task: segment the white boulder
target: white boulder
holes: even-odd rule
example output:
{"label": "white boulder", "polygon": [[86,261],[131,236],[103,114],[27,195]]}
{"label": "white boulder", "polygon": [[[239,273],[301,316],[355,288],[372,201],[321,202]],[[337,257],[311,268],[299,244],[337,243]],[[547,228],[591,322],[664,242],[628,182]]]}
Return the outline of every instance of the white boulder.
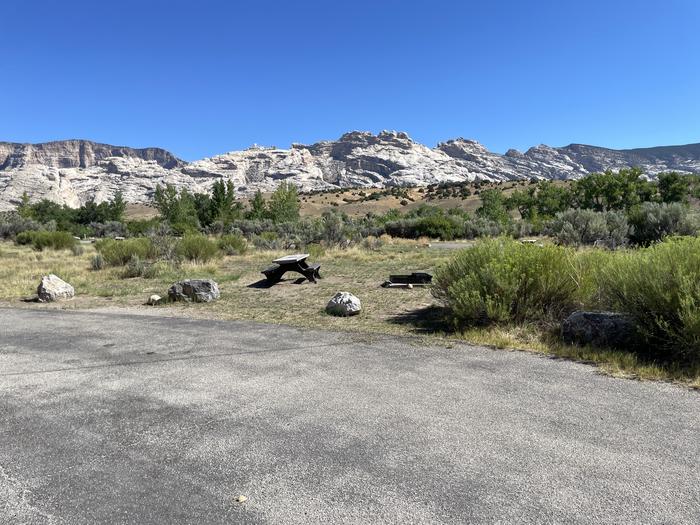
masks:
{"label": "white boulder", "polygon": [[331,298],[326,307],[326,312],[329,314],[339,316],[352,316],[360,313],[361,309],[361,303],[359,298],[348,292],[338,292]]}
{"label": "white boulder", "polygon": [[48,274],[50,275],[43,276],[37,290],[38,300],[41,302],[50,302],[73,298],[75,294],[73,286],[53,274]]}

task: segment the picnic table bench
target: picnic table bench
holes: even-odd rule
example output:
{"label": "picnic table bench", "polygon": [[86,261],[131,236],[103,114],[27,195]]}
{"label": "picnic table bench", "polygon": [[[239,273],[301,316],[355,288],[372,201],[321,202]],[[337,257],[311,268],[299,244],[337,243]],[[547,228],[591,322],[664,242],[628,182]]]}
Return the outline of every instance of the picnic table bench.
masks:
{"label": "picnic table bench", "polygon": [[279,282],[284,274],[289,271],[293,271],[301,274],[310,281],[315,283],[317,278],[320,278],[320,264],[315,264],[309,265],[306,261],[310,254],[295,254],[285,256],[274,260],[273,265],[262,271],[269,283],[273,284]]}

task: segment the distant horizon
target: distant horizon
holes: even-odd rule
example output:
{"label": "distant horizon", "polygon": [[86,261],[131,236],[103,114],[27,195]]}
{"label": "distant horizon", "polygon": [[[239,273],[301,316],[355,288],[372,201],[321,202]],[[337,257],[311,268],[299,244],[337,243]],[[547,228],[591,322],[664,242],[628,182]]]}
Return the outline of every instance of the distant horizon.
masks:
{"label": "distant horizon", "polygon": [[476,2],[402,0],[358,0],[349,5],[312,0],[300,3],[271,0],[263,4],[209,0],[195,4],[186,0],[105,2],[32,0],[4,4],[4,55],[0,107],[0,139],[11,142],[35,143],[82,138],[100,143],[165,149],[188,161],[246,148],[255,143],[287,148],[293,142],[306,144],[335,139],[348,130],[404,129],[416,141],[429,146],[459,136],[477,140],[491,151],[502,154],[510,148],[525,151],[535,145],[589,144],[617,150],[700,143],[700,40],[695,37],[700,21],[700,1],[670,0],[661,5],[653,0],[592,0],[582,5],[549,0]]}
{"label": "distant horizon", "polygon": [[413,141],[433,149],[443,142],[460,138],[475,141],[486,147],[492,153],[503,155],[510,149],[515,149],[523,153],[532,148],[543,145],[558,149],[576,145],[594,147],[617,151],[621,151],[651,149],[661,147],[682,147],[700,144],[700,139],[696,142],[690,142],[671,144],[657,144],[650,146],[636,146],[624,148],[616,148],[605,145],[579,142],[571,142],[561,145],[546,144],[542,142],[536,143],[524,149],[515,148],[508,148],[504,151],[495,151],[474,137],[459,136],[451,137],[440,140],[434,144],[427,144],[418,140],[410,133],[404,130],[395,130],[383,129],[378,131],[353,129],[340,134],[334,138],[322,138],[312,142],[305,142],[293,141],[284,146],[276,144],[252,143],[244,147],[227,149],[214,154],[192,159],[185,158],[173,150],[160,145],[154,144],[142,146],[123,143],[104,142],[83,137],[75,137],[58,139],[44,140],[34,142],[6,140],[0,136],[0,143],[25,144],[35,145],[69,141],[83,141],[116,147],[122,147],[140,150],[154,148],[164,150],[181,160],[191,162],[235,151],[243,151],[256,146],[263,148],[273,148],[283,150],[291,149],[292,144],[312,145],[319,142],[336,141],[345,133],[354,132],[369,132],[376,136],[383,131],[405,132]]}

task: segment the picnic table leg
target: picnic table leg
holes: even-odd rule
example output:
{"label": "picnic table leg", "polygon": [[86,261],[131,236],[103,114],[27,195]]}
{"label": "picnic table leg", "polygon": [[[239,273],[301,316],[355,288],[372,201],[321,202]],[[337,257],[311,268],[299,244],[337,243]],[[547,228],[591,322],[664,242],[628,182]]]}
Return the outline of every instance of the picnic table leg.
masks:
{"label": "picnic table leg", "polygon": [[279,282],[282,278],[286,270],[281,267],[280,267],[272,273],[271,274],[267,276],[267,280],[272,284],[275,284]]}
{"label": "picnic table leg", "polygon": [[314,276],[314,272],[302,261],[296,264],[295,271],[302,275],[312,283],[316,283]]}

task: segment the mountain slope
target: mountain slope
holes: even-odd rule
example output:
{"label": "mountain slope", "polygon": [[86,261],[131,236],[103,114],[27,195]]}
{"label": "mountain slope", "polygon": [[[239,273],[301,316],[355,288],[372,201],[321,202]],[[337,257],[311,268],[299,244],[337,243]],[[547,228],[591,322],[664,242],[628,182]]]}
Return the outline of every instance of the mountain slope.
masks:
{"label": "mountain slope", "polygon": [[482,180],[508,180],[528,178],[564,179],[579,178],[591,172],[637,166],[652,176],[660,172],[672,170],[700,174],[700,144],[621,150],[576,144],[558,148],[542,145],[531,148],[523,153],[511,149],[504,155],[491,152],[476,141],[460,138],[442,142],[434,149],[418,143],[402,132],[384,131],[376,135],[368,132],[352,131],[333,141],[324,141],[310,145],[294,144],[288,149],[254,147],[188,163],[160,148],[137,149],[78,140],[58,141],[40,144],[23,144],[0,142],[0,209],[12,209],[26,190],[32,199],[46,198],[76,207],[90,198],[100,201],[111,198],[116,191],[121,191],[128,202],[144,203],[149,201],[157,185],[168,183],[196,192],[207,191],[214,181],[223,178],[231,181],[240,193],[249,194],[256,190],[271,191],[282,181],[292,182],[305,191],[353,187],[418,186],[443,182]]}

